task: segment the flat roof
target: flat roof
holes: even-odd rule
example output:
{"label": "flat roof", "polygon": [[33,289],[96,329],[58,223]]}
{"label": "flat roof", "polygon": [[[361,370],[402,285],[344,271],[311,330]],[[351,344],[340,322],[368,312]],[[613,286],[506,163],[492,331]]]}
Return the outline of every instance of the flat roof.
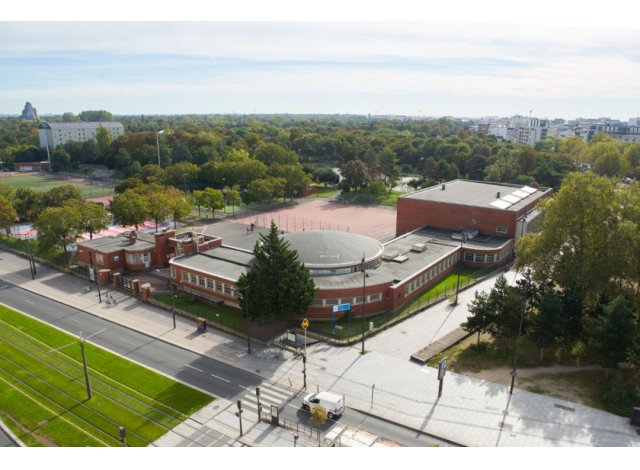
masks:
{"label": "flat roof", "polygon": [[458,179],[403,195],[398,199],[412,199],[496,209],[511,211],[517,211],[524,207],[531,202],[539,199],[550,192],[551,188],[535,188],[528,186],[466,180],[465,180]]}
{"label": "flat roof", "polygon": [[136,241],[132,244],[130,243],[129,236],[129,232],[120,234],[102,237],[84,241],[78,243],[78,246],[85,247],[104,253],[111,253],[123,250],[128,251],[136,251],[153,249],[155,246],[155,236],[153,235],[138,231]]}
{"label": "flat roof", "polygon": [[247,272],[249,268],[253,263],[254,257],[252,253],[227,246],[221,246],[203,252],[180,256],[172,258],[171,263],[172,264],[205,273],[209,273],[218,277],[226,279],[235,282],[242,274]]}
{"label": "flat roof", "polygon": [[51,123],[47,122],[43,123],[40,127],[41,129],[45,128],[56,129],[96,129],[100,126],[107,128],[123,128],[122,123],[118,122],[73,122]]}

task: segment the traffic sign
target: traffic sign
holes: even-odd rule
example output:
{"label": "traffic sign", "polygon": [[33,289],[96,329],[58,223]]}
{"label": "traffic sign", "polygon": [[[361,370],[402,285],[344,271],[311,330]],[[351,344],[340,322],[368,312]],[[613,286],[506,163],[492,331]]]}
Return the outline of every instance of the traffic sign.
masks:
{"label": "traffic sign", "polygon": [[309,324],[309,323],[308,319],[304,319],[301,324],[301,327],[304,329],[308,328]]}
{"label": "traffic sign", "polygon": [[350,310],[351,306],[351,304],[349,303],[344,303],[346,304],[334,305],[333,308],[333,312],[347,311]]}

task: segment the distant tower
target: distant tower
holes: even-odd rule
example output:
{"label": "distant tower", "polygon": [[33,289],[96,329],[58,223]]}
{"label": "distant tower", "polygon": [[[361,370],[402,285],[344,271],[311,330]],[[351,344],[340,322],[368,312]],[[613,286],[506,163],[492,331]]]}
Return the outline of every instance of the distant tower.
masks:
{"label": "distant tower", "polygon": [[38,116],[37,111],[32,105],[30,102],[26,102],[25,106],[22,112],[21,117],[23,119],[38,121],[39,120]]}

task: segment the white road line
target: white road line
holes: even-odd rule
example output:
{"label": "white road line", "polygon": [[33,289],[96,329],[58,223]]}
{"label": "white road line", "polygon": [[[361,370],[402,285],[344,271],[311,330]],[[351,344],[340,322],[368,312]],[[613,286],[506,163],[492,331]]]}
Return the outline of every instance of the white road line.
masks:
{"label": "white road line", "polygon": [[132,342],[122,338],[120,338],[121,341],[132,345],[134,345],[136,344]]}
{"label": "white road line", "polygon": [[185,364],[185,366],[195,370],[202,373],[203,371],[203,370],[196,368],[188,364]]}
{"label": "white road line", "polygon": [[239,387],[244,389],[247,390],[251,391],[252,390],[251,388],[240,385],[238,385]]}
{"label": "white road line", "polygon": [[80,321],[76,319],[69,317],[67,319],[76,323],[80,323]]}
{"label": "white road line", "polygon": [[226,382],[228,383],[231,381],[220,377],[213,374],[209,374],[213,377]]}

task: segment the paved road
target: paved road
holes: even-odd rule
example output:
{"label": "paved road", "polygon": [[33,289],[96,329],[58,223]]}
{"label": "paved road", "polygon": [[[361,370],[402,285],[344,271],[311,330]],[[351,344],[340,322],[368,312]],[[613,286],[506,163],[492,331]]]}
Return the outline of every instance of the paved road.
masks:
{"label": "paved road", "polygon": [[[36,318],[77,336],[82,332],[87,336],[95,334],[88,341],[219,397],[232,401],[242,399],[244,406],[250,408],[254,405],[255,388],[259,386],[262,390],[262,404],[266,413],[271,402],[281,407],[286,404],[281,412],[283,417],[304,424],[308,422],[308,413],[299,407],[300,396],[289,401],[293,395],[291,391],[268,384],[259,376],[200,355],[100,318],[23,289],[7,281],[0,281],[0,302],[18,310],[29,313]],[[448,446],[447,442],[362,413],[349,408],[337,423],[348,424],[407,446],[422,446],[431,445]],[[337,424],[333,421],[325,426],[325,432]]]}
{"label": "paved road", "polygon": [[6,282],[0,282],[0,301],[18,310],[29,313],[34,317],[75,335],[79,335],[81,331],[87,336],[99,332],[88,341],[123,356],[217,396],[231,400],[250,389],[255,389],[262,381],[261,377],[207,357],[189,351],[86,313],[82,311],[40,296]]}

